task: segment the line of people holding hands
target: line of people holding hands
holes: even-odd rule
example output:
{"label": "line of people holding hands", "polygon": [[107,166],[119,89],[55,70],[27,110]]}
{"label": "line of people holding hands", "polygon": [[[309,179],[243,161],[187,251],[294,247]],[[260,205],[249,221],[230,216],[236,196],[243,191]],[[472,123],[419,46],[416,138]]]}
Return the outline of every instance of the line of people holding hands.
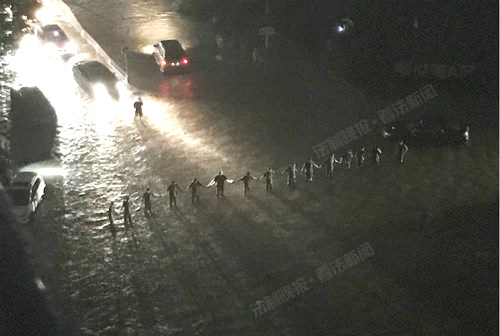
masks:
{"label": "line of people holding hands", "polygon": [[[178,184],[174,181],[166,188],[169,196],[169,207],[177,207],[177,192],[191,192],[191,201],[193,205],[200,201],[199,187],[209,188],[215,185],[217,198],[224,198],[224,190],[225,182],[231,183],[243,182],[245,196],[250,195],[250,185],[253,180],[257,180],[265,178],[266,184],[266,191],[272,191],[273,185],[273,180],[275,172],[272,168],[268,168],[261,177],[255,177],[248,172],[243,176],[236,180],[229,179],[221,170],[207,185],[203,185],[196,177],[189,184],[185,190],[181,189]],[[341,156],[337,159],[333,151],[322,164],[317,164],[311,157],[305,161],[300,171],[298,170],[295,162],[290,163],[281,173],[287,175],[287,185],[293,188],[296,184],[296,179],[299,172],[304,173],[307,182],[313,182],[314,168],[321,168],[324,164],[327,179],[331,177],[334,169],[334,165],[344,163],[347,170],[351,170],[353,161],[355,159],[359,168],[364,167],[366,159],[366,147],[362,147],[354,154],[350,148]],[[162,196],[152,193],[148,187],[143,196],[145,216],[152,216],[151,198]],[[125,226],[132,226],[132,223],[130,211],[129,196],[125,196],[122,206],[124,213],[124,222]],[[377,146],[372,149],[372,162],[375,167],[380,165],[382,153],[381,148]],[[107,212],[110,225],[111,232],[115,237],[116,233],[113,220],[114,208],[114,202],[111,202]],[[398,162],[402,164],[408,148],[402,140],[399,145],[398,154]]]}

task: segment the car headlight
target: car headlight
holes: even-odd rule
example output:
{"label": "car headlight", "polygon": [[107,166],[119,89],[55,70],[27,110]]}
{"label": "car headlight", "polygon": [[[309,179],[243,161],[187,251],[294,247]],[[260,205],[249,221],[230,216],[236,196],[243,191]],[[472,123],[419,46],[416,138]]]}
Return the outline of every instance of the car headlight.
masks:
{"label": "car headlight", "polygon": [[146,46],[142,48],[142,52],[148,54],[153,54],[155,50],[154,46],[150,45],[149,45],[147,46]]}
{"label": "car headlight", "polygon": [[129,90],[123,82],[119,81],[115,84],[115,87],[118,93],[119,97],[130,97],[131,95],[130,91]]}
{"label": "car headlight", "polygon": [[99,98],[108,97],[108,92],[104,84],[102,83],[98,83],[93,86],[93,90],[94,98],[98,99]]}
{"label": "car headlight", "polygon": [[48,53],[53,53],[57,52],[57,46],[53,43],[45,43],[44,48]]}
{"label": "car headlight", "polygon": [[65,46],[66,51],[70,53],[76,53],[77,50],[76,45],[76,44],[70,41],[71,42],[67,42]]}

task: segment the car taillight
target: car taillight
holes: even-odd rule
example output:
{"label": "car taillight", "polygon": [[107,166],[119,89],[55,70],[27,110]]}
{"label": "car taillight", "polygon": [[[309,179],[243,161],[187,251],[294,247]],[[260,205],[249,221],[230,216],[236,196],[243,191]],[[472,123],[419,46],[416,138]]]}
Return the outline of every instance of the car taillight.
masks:
{"label": "car taillight", "polygon": [[167,64],[166,60],[162,60],[161,65],[166,66]]}
{"label": "car taillight", "polygon": [[188,58],[183,58],[182,57],[181,62],[183,65],[187,65],[189,62]]}

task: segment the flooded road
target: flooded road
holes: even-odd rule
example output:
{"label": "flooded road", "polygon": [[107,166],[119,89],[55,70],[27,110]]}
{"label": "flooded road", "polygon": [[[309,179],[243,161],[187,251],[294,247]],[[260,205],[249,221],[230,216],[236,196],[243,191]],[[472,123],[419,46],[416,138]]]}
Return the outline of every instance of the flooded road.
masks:
{"label": "flooded road", "polygon": [[[368,233],[380,231],[372,226],[375,212],[386,222],[396,221],[408,198],[398,199],[397,193],[386,188],[388,184],[426,209],[436,210],[436,205],[467,204],[471,200],[488,203],[496,194],[495,186],[468,189],[468,193],[455,193],[455,180],[442,178],[455,168],[454,161],[462,162],[474,149],[454,149],[444,153],[448,161],[438,167],[435,179],[446,184],[437,194],[414,181],[429,168],[419,166],[416,175],[388,166],[364,176],[339,173],[331,183],[319,172],[316,184],[301,184],[297,191],[287,188],[282,169],[295,159],[299,166],[311,153],[311,148],[340,123],[353,124],[362,113],[358,97],[343,94],[338,81],[328,85],[321,77],[300,81],[293,71],[284,75],[258,72],[251,64],[230,68],[217,62],[212,44],[214,32],[181,18],[167,1],[143,0],[106,2],[74,0],[68,2],[81,24],[123,70],[127,67],[122,47],[138,52],[164,38],[176,38],[193,54],[195,72],[171,78],[149,73],[151,68],[134,69],[144,87],[136,88],[121,82],[119,102],[105,97],[92,98],[75,83],[71,69],[76,61],[98,58],[94,49],[79,36],[79,32],[61,17],[53,17],[78,46],[78,54],[67,60],[47,56],[34,36],[25,36],[17,48],[1,56],[6,71],[2,73],[2,123],[8,124],[8,86],[38,86],[52,103],[58,115],[58,132],[52,160],[24,167],[42,172],[48,184],[45,198],[33,222],[27,226],[37,270],[46,285],[65,335],[332,335],[332,329],[345,334],[369,335],[380,325],[394,335],[412,330],[410,299],[404,283],[393,279],[390,272],[369,258],[328,283],[318,270],[367,242]],[[269,166],[276,171],[274,193],[266,193],[264,180],[252,182],[252,197],[244,197],[242,182],[226,186],[226,200],[217,200],[214,188],[201,190],[201,204],[193,206],[188,193],[178,192],[178,208],[169,208],[167,187],[173,179],[184,191],[195,176],[205,185],[222,169],[229,178],[238,180],[248,171],[259,178]],[[448,331],[441,321],[450,318],[447,311],[437,318],[428,315],[412,320],[424,334],[431,330]],[[494,161],[482,168],[459,173],[463,184],[473,185],[479,176],[489,176]],[[386,237],[376,232],[371,239],[376,256],[384,254],[385,262],[398,253],[385,251]],[[289,293],[288,303],[277,304],[269,298],[280,289],[299,282],[303,286]],[[142,197],[147,187],[153,192],[153,216],[145,217]],[[122,200],[130,195],[133,227],[123,224]],[[106,212],[111,201],[115,201],[116,240],[111,235]],[[144,102],[142,120],[134,119],[133,101],[140,95]],[[432,204],[411,197],[410,189],[421,191]],[[428,222],[428,211],[415,207],[420,220]],[[396,206],[390,207],[373,195],[383,194]],[[266,305],[267,313],[256,314],[257,302]],[[359,213],[359,203],[367,207],[366,213]],[[310,92],[319,99],[312,102]]]}
{"label": "flooded road", "polygon": [[[239,120],[227,120],[208,106],[195,100],[191,83],[204,82],[197,74],[166,79],[159,77],[159,93],[137,92],[122,83],[120,100],[116,102],[105,97],[93,99],[79,87],[72,77],[71,67],[75,62],[96,57],[95,53],[68,24],[56,17],[71,39],[77,42],[79,53],[68,60],[48,56],[34,36],[24,36],[17,51],[5,57],[8,68],[15,76],[10,86],[38,86],[55,107],[58,119],[58,134],[52,160],[22,168],[42,172],[48,183],[46,197],[30,227],[34,240],[37,262],[56,272],[41,275],[54,294],[59,317],[67,334],[186,334],[218,334],[217,328],[243,334],[256,326],[264,332],[271,327],[254,320],[249,307],[265,293],[253,277],[234,265],[233,256],[220,251],[211,237],[230,223],[230,218],[213,220],[212,215],[225,216],[225,205],[213,202],[212,191],[202,191],[203,205],[194,209],[185,194],[179,195],[179,210],[168,209],[166,187],[174,178],[184,190],[194,175],[206,184],[221,168],[232,176],[243,175],[243,169],[264,170],[270,160],[269,154],[263,153],[252,143],[236,140]],[[179,29],[186,46],[197,44],[195,39],[189,40],[182,20],[172,13],[160,15],[154,24],[159,27],[173,27],[149,36],[140,23],[153,12],[139,15],[136,11],[143,6],[136,5],[124,9],[128,19],[140,24],[131,41],[139,48]],[[131,196],[133,225],[130,231],[123,225],[121,203],[125,194]],[[153,200],[154,217],[148,218],[143,215],[142,194],[149,186],[158,197]],[[113,240],[110,235],[106,212],[110,201],[116,201],[117,239]],[[141,120],[134,120],[132,102],[140,94],[143,98],[145,117]],[[217,224],[198,232],[201,220],[207,220]],[[239,187],[227,192],[228,196],[239,194]],[[247,292],[252,281],[256,287]],[[33,54],[37,54],[37,62],[32,62]]]}

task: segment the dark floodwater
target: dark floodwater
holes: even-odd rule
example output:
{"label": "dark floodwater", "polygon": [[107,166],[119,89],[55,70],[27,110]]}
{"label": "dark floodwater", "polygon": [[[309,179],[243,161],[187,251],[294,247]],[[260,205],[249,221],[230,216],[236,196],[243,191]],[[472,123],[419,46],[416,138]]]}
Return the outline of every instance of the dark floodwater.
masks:
{"label": "dark floodwater", "polygon": [[[8,85],[38,85],[54,106],[58,115],[58,135],[52,161],[31,168],[45,171],[48,186],[45,199],[32,225],[25,228],[39,275],[47,286],[57,316],[67,335],[250,335],[288,335],[311,328],[332,327],[340,303],[335,288],[352,296],[358,311],[389,309],[377,299],[380,295],[372,274],[385,278],[367,262],[355,275],[370,285],[366,297],[351,283],[343,288],[323,286],[316,296],[304,296],[294,304],[257,321],[249,308],[256,301],[328,260],[333,256],[347,251],[337,237],[325,236],[324,227],[329,225],[311,218],[300,206],[300,192],[310,196],[308,205],[322,217],[331,218],[320,209],[329,209],[342,199],[327,199],[328,204],[323,203],[313,187],[288,193],[279,200],[261,194],[254,200],[242,199],[240,184],[227,187],[228,203],[215,202],[213,190],[202,190],[203,207],[193,208],[186,194],[179,195],[180,212],[169,210],[165,188],[174,178],[184,189],[195,175],[206,184],[221,168],[233,179],[249,171],[259,176],[270,165],[277,170],[292,160],[299,160],[311,152],[312,145],[330,135],[329,131],[339,127],[333,120],[358,122],[360,114],[357,96],[347,94],[338,80],[328,87],[324,80],[327,75],[316,72],[305,81],[267,74],[223,71],[211,55],[202,55],[207,69],[171,79],[155,79],[152,92],[133,92],[124,87],[120,102],[90,99],[72,79],[71,65],[76,59],[95,58],[95,53],[66,22],[60,22],[80,48],[77,57],[67,62],[40,55],[37,66],[30,63],[36,43],[27,39],[19,47],[13,48],[9,30],[3,30],[1,86],[1,124],[8,125]],[[167,1],[147,0],[71,1],[71,7],[84,26],[117,62],[124,66],[121,49],[124,45],[136,51],[161,39],[176,38],[189,50],[194,50],[214,35],[177,15]],[[146,219],[142,213],[142,194],[148,186],[159,196],[152,202],[156,217]],[[129,230],[123,225],[121,203],[125,195],[131,195],[134,229]],[[111,200],[116,202],[115,222],[118,229],[116,241],[111,239],[106,211]],[[143,95],[145,116],[142,121],[133,121],[132,101],[139,94]],[[392,287],[382,294],[397,302],[407,302],[400,287],[392,292]],[[353,181],[339,181],[341,189],[348,194]],[[342,326],[346,332],[358,331],[354,321]],[[285,182],[281,175],[276,177],[278,195]],[[259,81],[263,78],[274,84],[259,90]],[[295,60],[294,72],[304,71],[300,60]],[[326,104],[308,100],[312,96],[325,98]],[[481,195],[486,201],[492,193],[490,188]],[[370,311],[364,317],[377,324]],[[383,317],[389,321],[393,317],[388,313]],[[359,209],[352,208],[345,218]],[[364,183],[357,191],[364,193]],[[407,311],[397,316],[402,320]],[[324,304],[319,310],[316,302]]]}

